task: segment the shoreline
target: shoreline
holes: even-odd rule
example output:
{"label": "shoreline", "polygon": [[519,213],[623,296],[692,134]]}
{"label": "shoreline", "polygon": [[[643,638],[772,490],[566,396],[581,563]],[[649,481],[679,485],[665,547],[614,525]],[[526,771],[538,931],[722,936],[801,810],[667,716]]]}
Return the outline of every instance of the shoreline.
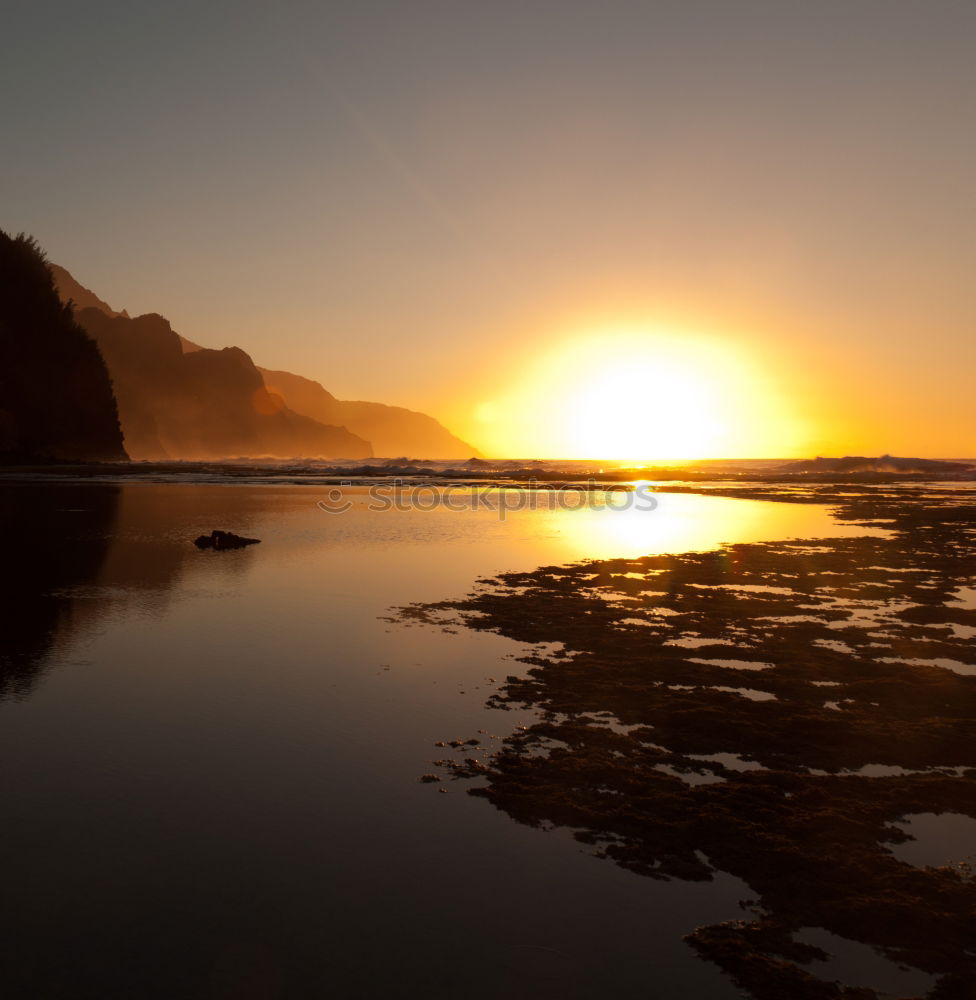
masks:
{"label": "shoreline", "polygon": [[216,462],[177,461],[167,462],[15,464],[0,466],[0,481],[186,482],[363,486],[395,480],[424,485],[478,488],[489,486],[508,489],[601,489],[606,484],[616,484],[617,488],[642,484],[673,492],[688,484],[692,493],[705,484],[723,484],[722,488],[759,489],[772,486],[879,486],[976,483],[976,466],[963,471],[941,472],[911,471],[814,472],[748,469],[685,467],[654,467],[599,470],[522,468],[474,471],[445,464],[441,469],[431,465],[323,465],[307,462]]}

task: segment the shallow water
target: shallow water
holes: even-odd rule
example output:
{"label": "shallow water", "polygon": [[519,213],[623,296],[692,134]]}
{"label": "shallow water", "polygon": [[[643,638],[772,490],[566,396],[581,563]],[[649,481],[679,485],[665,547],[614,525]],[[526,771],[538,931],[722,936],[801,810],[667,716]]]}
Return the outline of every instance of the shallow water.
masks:
{"label": "shallow water", "polygon": [[[0,840],[5,866],[0,979],[10,996],[127,997],[589,997],[732,998],[740,994],[719,970],[697,959],[680,938],[699,924],[738,918],[746,885],[724,874],[707,883],[650,881],[591,857],[564,831],[531,830],[464,794],[467,785],[417,781],[445,751],[433,742],[483,731],[472,756],[532,717],[488,711],[483,703],[528,647],[495,634],[395,626],[383,619],[389,607],[465,594],[480,576],[584,559],[713,548],[719,543],[880,533],[833,520],[826,507],[668,494],[655,512],[549,509],[509,511],[505,519],[489,509],[372,512],[365,490],[346,491],[354,506],[344,514],[325,514],[312,487],[64,484],[0,486],[0,505],[12,551],[0,666],[0,795],[5,805]],[[238,552],[199,552],[190,541],[214,527],[257,537],[263,542]]]}

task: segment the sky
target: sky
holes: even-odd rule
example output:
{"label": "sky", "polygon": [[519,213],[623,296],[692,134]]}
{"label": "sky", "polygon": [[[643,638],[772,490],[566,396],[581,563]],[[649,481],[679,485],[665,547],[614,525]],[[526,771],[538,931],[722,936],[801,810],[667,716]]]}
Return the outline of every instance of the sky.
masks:
{"label": "sky", "polygon": [[32,232],[50,256],[116,308],[164,314],[181,334],[206,346],[239,345],[259,364],[315,377],[340,398],[373,399],[428,411],[487,454],[553,457],[767,457],[852,453],[976,457],[976,294],[976,4],[969,0],[399,0],[383,2],[48,2],[5,0],[0,48],[0,229]]}

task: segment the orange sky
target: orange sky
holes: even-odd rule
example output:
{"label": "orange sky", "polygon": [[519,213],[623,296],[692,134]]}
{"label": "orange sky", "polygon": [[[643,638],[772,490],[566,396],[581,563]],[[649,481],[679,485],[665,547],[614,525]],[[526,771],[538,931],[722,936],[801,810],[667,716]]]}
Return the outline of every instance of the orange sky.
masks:
{"label": "orange sky", "polygon": [[[187,337],[209,346],[240,345],[261,364],[311,375],[341,397],[375,399],[426,410],[486,452],[535,456],[592,449],[578,414],[620,388],[620,424],[607,423],[606,455],[632,446],[634,422],[647,419],[647,458],[706,448],[714,457],[857,453],[973,457],[976,306],[971,276],[976,228],[976,59],[976,6],[970,2],[870,0],[849,4],[812,4],[774,0],[689,0],[684,3],[556,0],[517,4],[437,2],[339,4],[175,3],[142,10],[99,0],[90,5],[14,6],[5,34],[0,97],[7,139],[0,165],[0,226],[33,232],[51,256],[119,309],[163,312]],[[691,427],[682,401],[698,394],[721,427]],[[653,357],[664,344],[670,360],[655,371]],[[605,358],[590,349],[598,338],[610,338]]]}

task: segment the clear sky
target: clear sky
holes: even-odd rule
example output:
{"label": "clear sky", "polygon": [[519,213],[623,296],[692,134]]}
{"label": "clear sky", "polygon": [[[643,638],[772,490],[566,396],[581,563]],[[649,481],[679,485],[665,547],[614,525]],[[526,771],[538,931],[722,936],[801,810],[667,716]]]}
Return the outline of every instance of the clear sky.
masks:
{"label": "clear sky", "polygon": [[313,376],[341,397],[375,399],[430,411],[488,453],[542,455],[601,450],[579,421],[600,411],[607,455],[648,444],[647,453],[781,454],[860,452],[976,456],[976,2],[969,0],[389,0],[385,2],[4,2],[0,31],[0,228],[33,232],[51,256],[118,309],[163,312],[184,335],[207,346],[240,345],[260,363]]}

